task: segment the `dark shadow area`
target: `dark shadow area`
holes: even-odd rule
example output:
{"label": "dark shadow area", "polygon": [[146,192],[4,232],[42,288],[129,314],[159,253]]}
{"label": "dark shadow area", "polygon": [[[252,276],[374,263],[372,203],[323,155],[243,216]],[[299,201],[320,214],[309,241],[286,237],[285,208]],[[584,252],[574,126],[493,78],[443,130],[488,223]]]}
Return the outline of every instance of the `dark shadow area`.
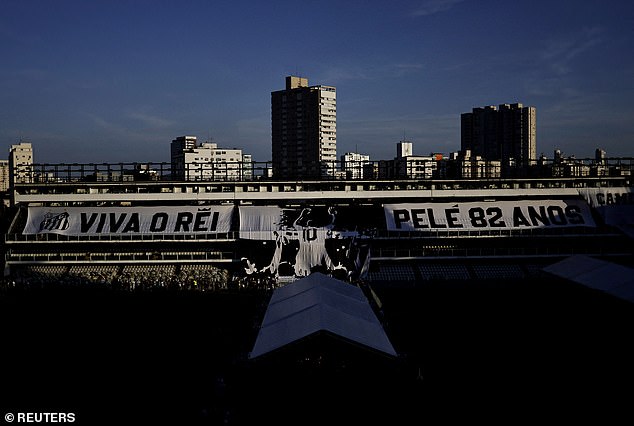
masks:
{"label": "dark shadow area", "polygon": [[400,357],[387,359],[330,336],[319,336],[262,359],[248,360],[270,293],[262,291],[176,292],[119,292],[106,288],[5,289],[0,295],[0,322],[2,329],[2,379],[0,383],[0,407],[6,412],[31,411],[76,412],[77,424],[338,424],[431,424],[481,421],[512,424],[525,420],[542,421],[598,418],[604,421],[627,412],[633,394],[634,356],[631,339],[634,322],[634,306],[608,295],[551,278],[540,279],[432,282],[405,288],[372,286],[382,304],[386,331]]}

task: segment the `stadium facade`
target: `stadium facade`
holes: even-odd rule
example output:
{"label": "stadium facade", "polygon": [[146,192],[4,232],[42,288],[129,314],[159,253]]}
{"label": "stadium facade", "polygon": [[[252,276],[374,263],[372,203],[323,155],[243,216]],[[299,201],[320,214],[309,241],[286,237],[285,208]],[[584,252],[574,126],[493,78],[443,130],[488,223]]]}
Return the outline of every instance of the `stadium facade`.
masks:
{"label": "stadium facade", "polygon": [[[574,254],[632,260],[632,211],[634,199],[629,169],[619,162],[619,175],[518,179],[478,179],[324,180],[280,181],[255,176],[249,181],[196,182],[173,180],[168,170],[158,170],[150,180],[134,165],[98,165],[91,175],[89,166],[33,165],[34,176],[12,185],[10,222],[5,237],[5,276],[19,279],[36,275],[107,281],[125,276],[129,284],[151,277],[162,283],[179,276],[197,286],[201,281],[201,270],[208,284],[224,286],[248,282],[276,285],[319,271],[347,280],[364,280],[387,285],[408,285],[426,280],[468,279],[472,277],[524,278],[535,270]],[[101,166],[135,178],[107,181],[92,179]]]}

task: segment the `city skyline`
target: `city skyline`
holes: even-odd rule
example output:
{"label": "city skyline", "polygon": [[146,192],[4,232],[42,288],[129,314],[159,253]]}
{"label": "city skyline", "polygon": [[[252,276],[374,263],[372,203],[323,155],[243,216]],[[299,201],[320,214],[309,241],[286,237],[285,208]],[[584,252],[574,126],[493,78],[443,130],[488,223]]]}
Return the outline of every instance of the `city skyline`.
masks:
{"label": "city skyline", "polygon": [[255,162],[271,160],[270,92],[280,89],[280,82],[286,75],[300,75],[315,83],[337,87],[337,157],[347,152],[367,153],[374,159],[393,159],[394,144],[403,139],[414,142],[414,154],[460,151],[460,114],[480,106],[519,102],[538,109],[537,153],[551,157],[555,149],[578,158],[592,158],[596,148],[604,149],[609,157],[634,157],[634,106],[630,104],[634,71],[634,59],[625,53],[634,49],[631,27],[634,5],[624,1],[579,1],[573,9],[563,2],[534,2],[530,4],[449,0],[347,3],[321,2],[289,3],[234,2],[227,4],[156,2],[43,2],[29,1],[5,1],[0,22],[0,51],[5,66],[0,70],[0,136],[7,147],[22,140],[33,142],[35,162],[81,162],[170,161],[169,141],[181,135],[196,135],[202,140],[211,137],[219,146],[240,148],[252,154]]}

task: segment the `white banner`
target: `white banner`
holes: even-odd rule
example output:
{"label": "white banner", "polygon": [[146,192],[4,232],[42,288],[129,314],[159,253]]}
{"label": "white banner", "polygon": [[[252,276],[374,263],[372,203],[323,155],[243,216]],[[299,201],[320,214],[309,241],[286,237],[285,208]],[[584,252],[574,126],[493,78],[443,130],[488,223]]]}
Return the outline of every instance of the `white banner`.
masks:
{"label": "white banner", "polygon": [[[317,208],[285,209],[270,206],[254,207],[245,206],[239,208],[240,224],[240,239],[275,240],[277,234],[284,232],[296,239],[308,238],[312,240],[315,233],[328,233],[328,237],[341,236],[340,232],[333,232],[337,212],[333,209]],[[299,235],[307,232],[311,234],[306,236]]]}
{"label": "white banner", "polygon": [[163,233],[168,234],[197,233],[224,233],[230,230],[233,206],[207,206],[203,207],[183,206],[165,206],[157,207],[29,207],[27,221],[23,234],[34,234],[53,233],[66,235],[133,234]]}
{"label": "white banner", "polygon": [[620,225],[630,225],[634,224],[634,190],[630,187],[606,187],[604,188],[591,188],[579,189],[580,195],[584,197],[590,206],[594,208],[603,219],[606,224],[619,226]]}
{"label": "white banner", "polygon": [[518,229],[566,227],[580,226],[591,227],[596,226],[587,204],[581,200],[538,200],[532,201],[524,200],[520,201],[445,203],[395,204],[384,205],[384,211],[388,230],[400,231],[420,231],[444,229],[451,230]]}
{"label": "white banner", "polygon": [[[295,276],[306,276],[316,267],[320,267],[330,270],[342,266],[334,263],[326,247],[328,240],[336,240],[343,241],[342,234],[334,230],[336,215],[335,209],[318,208],[284,209],[277,207],[247,207],[239,208],[240,222],[240,238],[250,240],[272,241],[274,249],[269,258],[263,256],[264,248],[257,254],[262,260],[245,259],[247,273],[264,272],[277,275],[282,265],[292,268]],[[340,250],[346,249],[349,243],[341,244]]]}
{"label": "white banner", "polygon": [[273,232],[284,228],[284,216],[283,211],[280,207],[263,206],[261,207],[240,207],[239,211],[240,223],[240,238],[246,239],[267,240],[275,240]]}
{"label": "white banner", "polygon": [[604,206],[621,205],[634,205],[634,190],[630,187],[608,187],[604,188],[587,188],[578,190],[581,196],[583,196],[591,207],[596,208]]}

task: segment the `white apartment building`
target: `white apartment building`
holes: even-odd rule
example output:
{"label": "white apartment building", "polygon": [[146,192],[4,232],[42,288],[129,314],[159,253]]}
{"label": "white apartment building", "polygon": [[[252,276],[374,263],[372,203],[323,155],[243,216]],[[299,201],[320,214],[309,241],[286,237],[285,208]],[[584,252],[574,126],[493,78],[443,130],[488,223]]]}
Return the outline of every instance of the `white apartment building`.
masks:
{"label": "white apartment building", "polygon": [[394,160],[394,174],[396,178],[417,179],[431,179],[438,168],[438,162],[434,156],[419,156],[413,155],[413,144],[409,141],[401,141],[397,143],[397,154]]}
{"label": "white apartment building", "polygon": [[32,167],[33,163],[33,150],[31,142],[21,142],[18,144],[11,145],[9,152],[9,183],[31,183],[34,179],[32,175],[33,171]]}
{"label": "white apartment building", "polygon": [[435,156],[419,156],[411,155],[404,157],[396,158],[394,161],[396,178],[417,179],[432,179],[438,167],[438,162]]}
{"label": "white apartment building", "polygon": [[171,149],[172,177],[177,180],[198,181],[235,181],[252,179],[252,159],[250,154],[243,154],[242,150],[235,148],[219,148],[216,143],[206,142],[198,145],[195,136],[182,136],[172,141]]}
{"label": "white apartment building", "polygon": [[345,174],[347,179],[364,179],[364,170],[370,162],[370,156],[368,155],[352,152],[348,152],[341,156],[341,169]]}
{"label": "white apartment building", "polygon": [[463,152],[452,153],[450,159],[456,162],[457,166],[457,177],[461,179],[472,179],[495,178],[501,178],[501,161],[497,160],[492,160],[488,161],[477,155],[472,155],[471,150],[466,150]]}
{"label": "white apartment building", "polygon": [[320,161],[326,166],[326,175],[335,170],[335,162],[337,161],[336,134],[336,88],[329,86],[317,86],[320,94],[320,115],[321,119],[319,125],[319,133],[320,137],[319,146]]}

